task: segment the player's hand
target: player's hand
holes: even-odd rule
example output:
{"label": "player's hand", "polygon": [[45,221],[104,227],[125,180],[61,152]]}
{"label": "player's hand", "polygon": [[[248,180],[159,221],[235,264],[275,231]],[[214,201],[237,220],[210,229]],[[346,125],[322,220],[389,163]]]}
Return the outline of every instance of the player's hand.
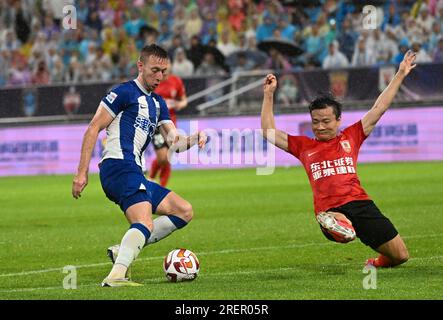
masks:
{"label": "player's hand", "polygon": [[416,64],[414,64],[416,57],[416,53],[411,50],[408,50],[405,55],[403,60],[400,64],[399,68],[399,72],[400,72],[405,76],[407,76],[412,69],[416,67]]}
{"label": "player's hand", "polygon": [[205,145],[207,141],[207,134],[206,136],[205,132],[201,131],[198,134],[198,145],[201,150]]}
{"label": "player's hand", "polygon": [[168,108],[169,109],[177,109],[176,101],[172,99],[166,99],[165,101]]}
{"label": "player's hand", "polygon": [[344,214],[337,212],[328,211],[328,213],[330,213],[334,215],[335,219],[339,220],[344,221],[350,225],[352,225],[352,223]]}
{"label": "player's hand", "polygon": [[86,175],[76,175],[73,180],[72,189],[72,194],[75,199],[78,199],[80,196],[81,198],[81,193],[87,185],[88,183],[88,176]]}
{"label": "player's hand", "polygon": [[276,89],[277,85],[277,80],[276,76],[272,74],[268,74],[265,79],[263,87],[264,93],[269,93],[273,94]]}

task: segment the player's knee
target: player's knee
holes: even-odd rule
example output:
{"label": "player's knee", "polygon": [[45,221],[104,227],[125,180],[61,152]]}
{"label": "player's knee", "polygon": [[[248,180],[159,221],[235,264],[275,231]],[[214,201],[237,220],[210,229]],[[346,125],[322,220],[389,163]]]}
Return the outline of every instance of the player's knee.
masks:
{"label": "player's knee", "polygon": [[409,254],[406,248],[405,248],[395,252],[395,254],[391,256],[392,264],[392,266],[396,266],[404,263],[408,261],[409,259]]}
{"label": "player's knee", "polygon": [[181,218],[187,222],[189,222],[192,220],[193,216],[193,208],[191,204],[189,202],[185,201],[180,205],[178,214]]}
{"label": "player's knee", "polygon": [[397,264],[402,264],[408,261],[409,259],[409,254],[407,250],[406,249],[401,251],[400,251],[396,257],[395,257]]}

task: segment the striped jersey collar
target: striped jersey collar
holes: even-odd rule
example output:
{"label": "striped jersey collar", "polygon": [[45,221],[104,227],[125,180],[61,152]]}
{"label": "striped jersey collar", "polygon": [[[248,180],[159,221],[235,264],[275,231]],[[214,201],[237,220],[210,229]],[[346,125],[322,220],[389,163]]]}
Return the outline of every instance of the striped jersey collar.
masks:
{"label": "striped jersey collar", "polygon": [[143,93],[149,96],[151,95],[151,92],[148,92],[143,86],[137,79],[138,78],[134,79],[134,81],[140,90],[142,90]]}

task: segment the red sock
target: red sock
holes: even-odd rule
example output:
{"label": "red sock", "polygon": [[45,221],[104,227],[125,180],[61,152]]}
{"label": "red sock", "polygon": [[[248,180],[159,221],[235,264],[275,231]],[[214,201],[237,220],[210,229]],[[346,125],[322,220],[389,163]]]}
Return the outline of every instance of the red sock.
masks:
{"label": "red sock", "polygon": [[164,187],[167,185],[171,172],[171,165],[172,164],[168,163],[164,165],[163,165],[160,170],[160,185]]}
{"label": "red sock", "polygon": [[374,264],[375,267],[391,267],[392,265],[392,261],[387,257],[381,254],[380,254],[378,258],[375,259]]}
{"label": "red sock", "polygon": [[155,179],[156,176],[159,169],[158,163],[156,159],[155,158],[153,162],[152,162],[150,171],[149,175],[150,179]]}

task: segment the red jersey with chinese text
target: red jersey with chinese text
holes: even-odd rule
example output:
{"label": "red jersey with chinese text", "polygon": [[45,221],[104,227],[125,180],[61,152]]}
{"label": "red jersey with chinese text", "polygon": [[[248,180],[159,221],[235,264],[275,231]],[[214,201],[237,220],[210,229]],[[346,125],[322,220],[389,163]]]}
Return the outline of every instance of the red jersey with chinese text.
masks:
{"label": "red jersey with chinese text", "polygon": [[351,201],[360,200],[370,200],[370,198],[361,186],[356,171],[357,160],[360,147],[366,138],[363,129],[361,121],[359,121],[345,129],[336,137],[328,141],[320,141],[304,136],[294,136],[288,135],[288,152],[293,155],[301,161],[309,178],[314,198],[314,209],[316,214],[323,211],[346,204]]}
{"label": "red jersey with chinese text", "polygon": [[[157,88],[156,87],[155,93],[159,94],[166,100],[174,100],[182,98],[186,94],[185,87],[181,79],[177,76],[170,74],[166,80],[161,81]],[[171,120],[172,120],[176,126],[176,113],[174,109],[170,108],[169,111]]]}

